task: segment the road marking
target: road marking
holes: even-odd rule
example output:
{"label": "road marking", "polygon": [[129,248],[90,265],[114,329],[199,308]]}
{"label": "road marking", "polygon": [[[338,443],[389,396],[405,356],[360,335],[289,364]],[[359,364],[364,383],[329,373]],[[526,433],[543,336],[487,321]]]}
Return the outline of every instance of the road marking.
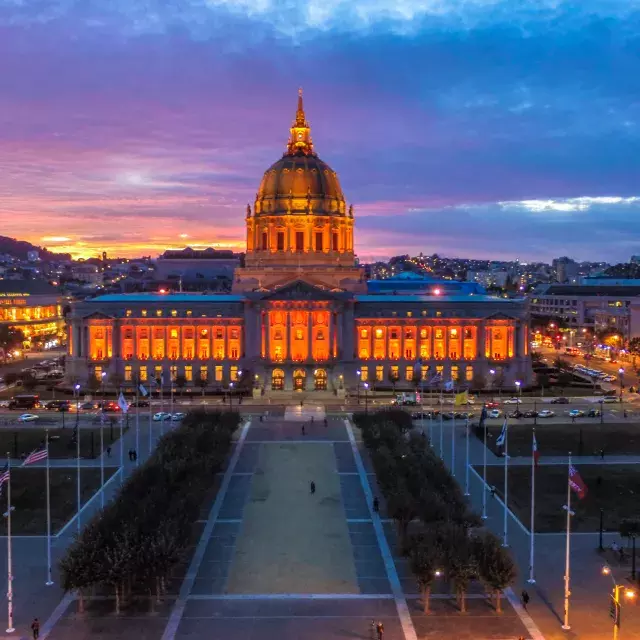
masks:
{"label": "road marking", "polygon": [[43,625],[42,624],[40,637],[42,640],[46,640],[56,625],[65,613],[71,603],[77,599],[75,593],[67,593]]}
{"label": "road marking", "polygon": [[[509,508],[507,506],[507,511],[513,519],[519,526],[526,535],[530,536],[530,532]],[[471,470],[478,479],[480,483],[485,485],[487,489],[485,490],[490,490],[490,486],[486,483],[476,470],[471,466]],[[496,494],[494,497],[504,508],[505,504],[503,500]]]}
{"label": "road marking", "polygon": [[510,586],[504,590],[504,594],[525,627],[530,635],[531,640],[545,640],[544,636],[529,614],[524,608]]}
{"label": "road marking", "polygon": [[251,423],[249,419],[243,427],[221,485],[209,514],[207,523],[204,528],[199,540],[191,562],[182,584],[179,594],[170,615],[164,632],[161,640],[173,640],[176,634],[184,613],[187,601],[192,589],[215,525],[230,483],[232,475],[241,453]]}
{"label": "road marking", "polygon": [[384,562],[387,575],[392,591],[402,628],[405,640],[417,640],[417,635],[401,585],[394,561],[379,518],[373,518],[372,507],[373,498],[366,471],[358,448],[353,430],[349,421],[345,418],[344,423],[346,427],[355,461],[360,476],[361,484],[367,500],[367,505],[371,516],[379,547]]}
{"label": "road marking", "polygon": [[360,600],[393,599],[393,594],[358,594],[336,593],[301,594],[291,593],[283,593],[281,594],[195,594],[188,596],[188,600],[221,600],[240,601],[263,600]]}

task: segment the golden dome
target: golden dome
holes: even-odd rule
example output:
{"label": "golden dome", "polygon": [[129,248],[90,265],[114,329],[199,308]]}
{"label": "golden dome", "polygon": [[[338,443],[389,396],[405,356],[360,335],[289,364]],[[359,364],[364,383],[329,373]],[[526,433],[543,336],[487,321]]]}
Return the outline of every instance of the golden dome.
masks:
{"label": "golden dome", "polygon": [[302,94],[300,89],[296,117],[290,130],[290,136],[284,156],[272,165],[264,174],[256,196],[254,212],[256,216],[296,214],[310,215],[346,215],[345,199],[336,173],[314,153],[310,132],[310,128],[303,109]]}

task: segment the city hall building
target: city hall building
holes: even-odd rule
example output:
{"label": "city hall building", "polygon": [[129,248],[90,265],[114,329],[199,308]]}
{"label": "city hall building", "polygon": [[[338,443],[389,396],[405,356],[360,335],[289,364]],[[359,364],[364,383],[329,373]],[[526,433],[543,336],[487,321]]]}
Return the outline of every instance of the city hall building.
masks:
{"label": "city hall building", "polygon": [[490,297],[475,283],[435,280],[408,273],[383,281],[366,281],[354,253],[354,208],[346,202],[337,174],[315,152],[300,94],[285,154],[264,173],[253,205],[246,209],[246,263],[234,272],[231,294],[170,293],[106,295],[76,303],[69,314],[67,376],[71,382],[114,374],[126,381],[184,377],[189,385],[205,380],[213,387],[225,386],[241,378],[261,393],[325,390],[341,393],[362,383],[388,385],[393,376],[398,378],[398,387],[412,385],[417,360],[422,362],[421,375],[428,379],[438,371],[444,381],[452,380],[460,386],[490,384],[490,378],[499,374],[505,387],[514,387],[517,380],[526,386],[531,380],[527,312],[525,301]]}

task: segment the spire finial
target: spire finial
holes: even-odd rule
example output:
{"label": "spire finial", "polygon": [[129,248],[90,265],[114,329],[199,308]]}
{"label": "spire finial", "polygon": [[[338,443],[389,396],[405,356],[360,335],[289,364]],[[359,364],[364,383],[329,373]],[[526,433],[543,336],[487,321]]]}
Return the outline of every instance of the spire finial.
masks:
{"label": "spire finial", "polygon": [[298,90],[298,100],[297,105],[296,118],[295,123],[297,127],[308,127],[304,111],[303,100],[303,90],[301,86]]}
{"label": "spire finial", "polygon": [[305,116],[303,101],[303,90],[301,86],[298,90],[297,108],[294,122],[290,130],[290,138],[287,147],[287,154],[291,155],[301,153],[307,155],[314,155],[312,142],[310,132],[310,128]]}

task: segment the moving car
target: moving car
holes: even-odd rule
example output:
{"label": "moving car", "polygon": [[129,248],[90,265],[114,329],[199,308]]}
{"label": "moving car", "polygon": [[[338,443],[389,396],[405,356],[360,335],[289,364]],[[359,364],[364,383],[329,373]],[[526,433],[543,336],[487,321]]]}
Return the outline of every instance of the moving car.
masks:
{"label": "moving car", "polygon": [[553,398],[551,401],[552,404],[567,404],[569,403],[569,399],[565,397],[556,397],[558,398]]}
{"label": "moving car", "polygon": [[587,411],[587,416],[590,417],[600,417],[601,415],[601,411],[598,409],[589,409],[588,413]]}
{"label": "moving car", "polygon": [[522,400],[520,398],[516,397],[514,397],[504,400],[504,404],[521,404]]}
{"label": "moving car", "polygon": [[619,401],[619,399],[617,396],[607,395],[602,400],[602,402],[607,403],[615,403]]}
{"label": "moving car", "polygon": [[498,409],[490,409],[492,410],[488,411],[487,416],[489,418],[499,418],[501,415],[501,411]]}
{"label": "moving car", "polygon": [[497,409],[500,407],[499,403],[493,402],[489,402],[485,404],[485,406],[487,410],[492,409]]}
{"label": "moving car", "polygon": [[584,417],[585,415],[585,411],[577,409],[573,409],[571,410],[570,410],[568,415],[573,418],[580,417]]}
{"label": "moving car", "polygon": [[555,414],[553,411],[544,409],[539,412],[538,413],[538,418],[549,418],[554,416]]}
{"label": "moving car", "polygon": [[511,418],[519,419],[525,417],[524,413],[517,409],[507,415]]}
{"label": "moving car", "polygon": [[155,414],[154,413],[152,420],[155,421],[162,421],[171,420],[172,416],[172,414],[167,412],[159,412]]}
{"label": "moving car", "polygon": [[177,412],[179,413],[175,413],[171,416],[171,420],[174,421],[179,421],[183,420],[186,415],[187,414],[183,413]]}
{"label": "moving car", "polygon": [[534,410],[529,410],[524,412],[524,417],[527,418],[534,418],[538,416],[539,414],[539,412]]}
{"label": "moving car", "polygon": [[144,400],[132,401],[128,408],[147,408],[150,406],[150,402],[148,400]]}
{"label": "moving car", "polygon": [[22,422],[32,422],[38,420],[38,416],[39,415],[26,413],[19,416],[19,421]]}

